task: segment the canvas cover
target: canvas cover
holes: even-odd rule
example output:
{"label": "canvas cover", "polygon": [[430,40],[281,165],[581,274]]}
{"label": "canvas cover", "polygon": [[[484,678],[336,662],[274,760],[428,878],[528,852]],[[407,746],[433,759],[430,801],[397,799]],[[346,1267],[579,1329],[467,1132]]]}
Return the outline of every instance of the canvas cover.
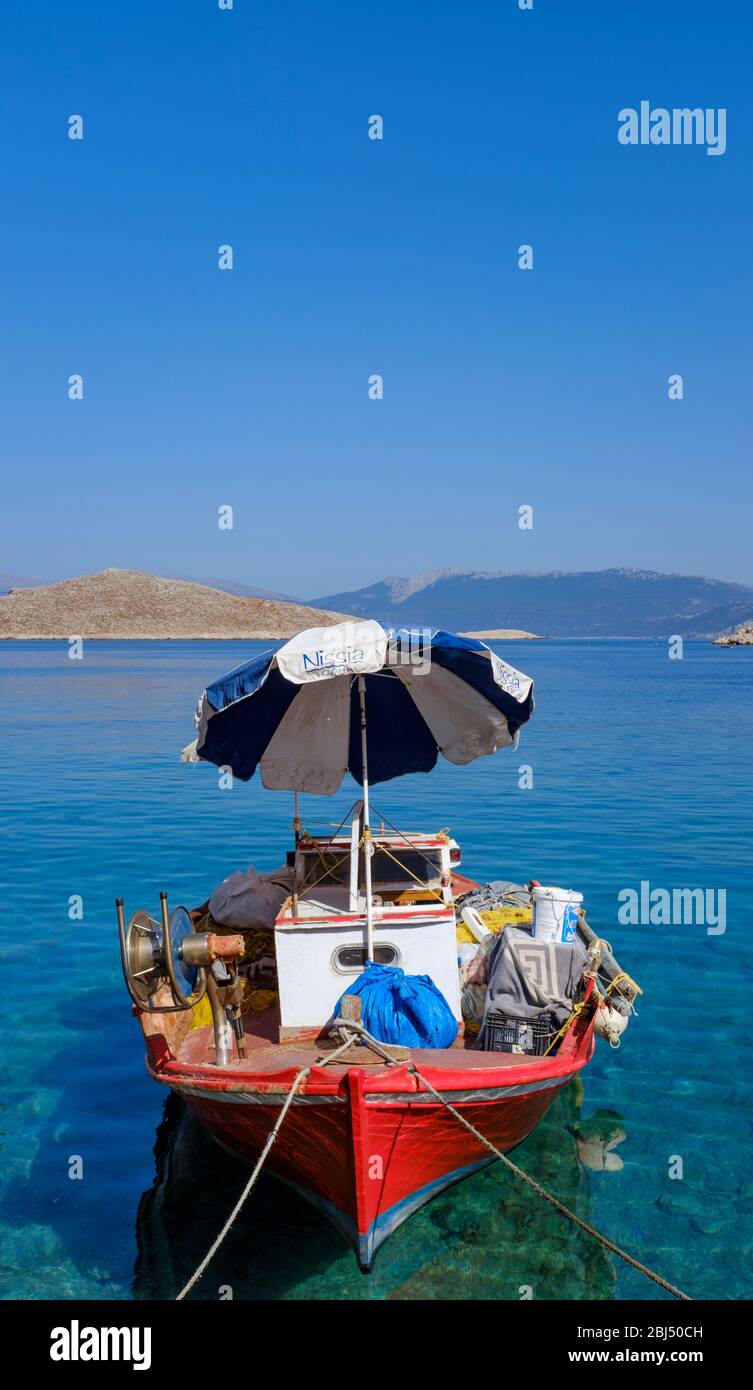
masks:
{"label": "canvas cover", "polygon": [[499,1011],[512,1018],[527,1020],[535,1018],[545,1011],[550,1012],[559,1027],[567,1020],[580,993],[583,974],[587,961],[587,951],[579,938],[568,944],[538,941],[524,930],[506,927],[495,942],[489,958],[488,981],[484,1016],[491,1011]]}
{"label": "canvas cover", "polygon": [[209,900],[209,910],[212,917],[218,924],[231,930],[246,931],[260,928],[273,929],[280,908],[293,889],[294,871],[291,867],[283,866],[269,873],[259,873],[250,865],[246,871],[238,871],[231,875],[215,889]]}

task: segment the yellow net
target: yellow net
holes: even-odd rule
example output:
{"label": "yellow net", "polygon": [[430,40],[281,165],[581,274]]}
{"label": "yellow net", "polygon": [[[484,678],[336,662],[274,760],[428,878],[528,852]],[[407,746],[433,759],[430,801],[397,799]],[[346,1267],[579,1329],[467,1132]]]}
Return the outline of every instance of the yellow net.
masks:
{"label": "yellow net", "polygon": [[[502,906],[478,912],[480,917],[486,927],[492,932],[499,932],[509,925],[529,924],[532,920],[532,911],[530,907]],[[460,917],[457,918],[456,939],[458,943],[477,944],[476,939]]]}

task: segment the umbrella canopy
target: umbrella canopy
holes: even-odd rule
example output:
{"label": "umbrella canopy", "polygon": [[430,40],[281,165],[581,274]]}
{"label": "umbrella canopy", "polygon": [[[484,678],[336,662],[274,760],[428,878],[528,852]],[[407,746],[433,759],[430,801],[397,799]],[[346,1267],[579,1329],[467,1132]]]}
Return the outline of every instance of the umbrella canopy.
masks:
{"label": "umbrella canopy", "polygon": [[435,766],[439,752],[452,763],[463,764],[515,742],[519,730],[533,711],[533,682],[477,640],[426,629],[387,630],[372,620],[304,630],[276,651],[263,652],[221,678],[203,692],[197,716],[198,739],[183,752],[186,760],[198,758],[232,770],[234,776],[247,781],[259,767],[264,785],[270,789],[335,794],[347,770],[364,785],[362,711],[366,708],[368,721],[368,781],[375,784],[412,772],[428,772]]}

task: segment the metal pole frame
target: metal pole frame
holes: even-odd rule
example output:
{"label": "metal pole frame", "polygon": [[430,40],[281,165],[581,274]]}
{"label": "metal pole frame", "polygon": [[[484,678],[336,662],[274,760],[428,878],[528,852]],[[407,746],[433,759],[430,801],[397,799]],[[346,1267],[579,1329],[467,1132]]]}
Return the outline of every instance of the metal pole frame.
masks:
{"label": "metal pole frame", "polygon": [[[299,792],[296,788],[294,791],[294,814],[293,821],[295,849],[297,853],[300,840],[301,825],[299,811]],[[297,870],[294,863],[294,874],[292,898],[292,914],[293,920],[298,920],[298,896],[295,875]]]}
{"label": "metal pole frame", "polygon": [[374,934],[371,860],[373,852],[370,823],[367,740],[365,685],[365,677],[359,674],[358,681],[360,720],[363,794],[363,835],[366,906],[367,962],[374,961]]}

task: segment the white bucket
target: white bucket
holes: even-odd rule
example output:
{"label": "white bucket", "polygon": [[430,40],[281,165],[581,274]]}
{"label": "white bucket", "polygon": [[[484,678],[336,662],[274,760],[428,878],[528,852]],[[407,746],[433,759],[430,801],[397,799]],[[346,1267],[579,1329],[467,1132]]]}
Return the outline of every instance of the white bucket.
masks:
{"label": "white bucket", "polygon": [[583,901],[583,895],[578,892],[557,887],[535,886],[532,891],[533,915],[532,935],[539,940],[556,942],[571,943],[576,937],[578,913]]}

